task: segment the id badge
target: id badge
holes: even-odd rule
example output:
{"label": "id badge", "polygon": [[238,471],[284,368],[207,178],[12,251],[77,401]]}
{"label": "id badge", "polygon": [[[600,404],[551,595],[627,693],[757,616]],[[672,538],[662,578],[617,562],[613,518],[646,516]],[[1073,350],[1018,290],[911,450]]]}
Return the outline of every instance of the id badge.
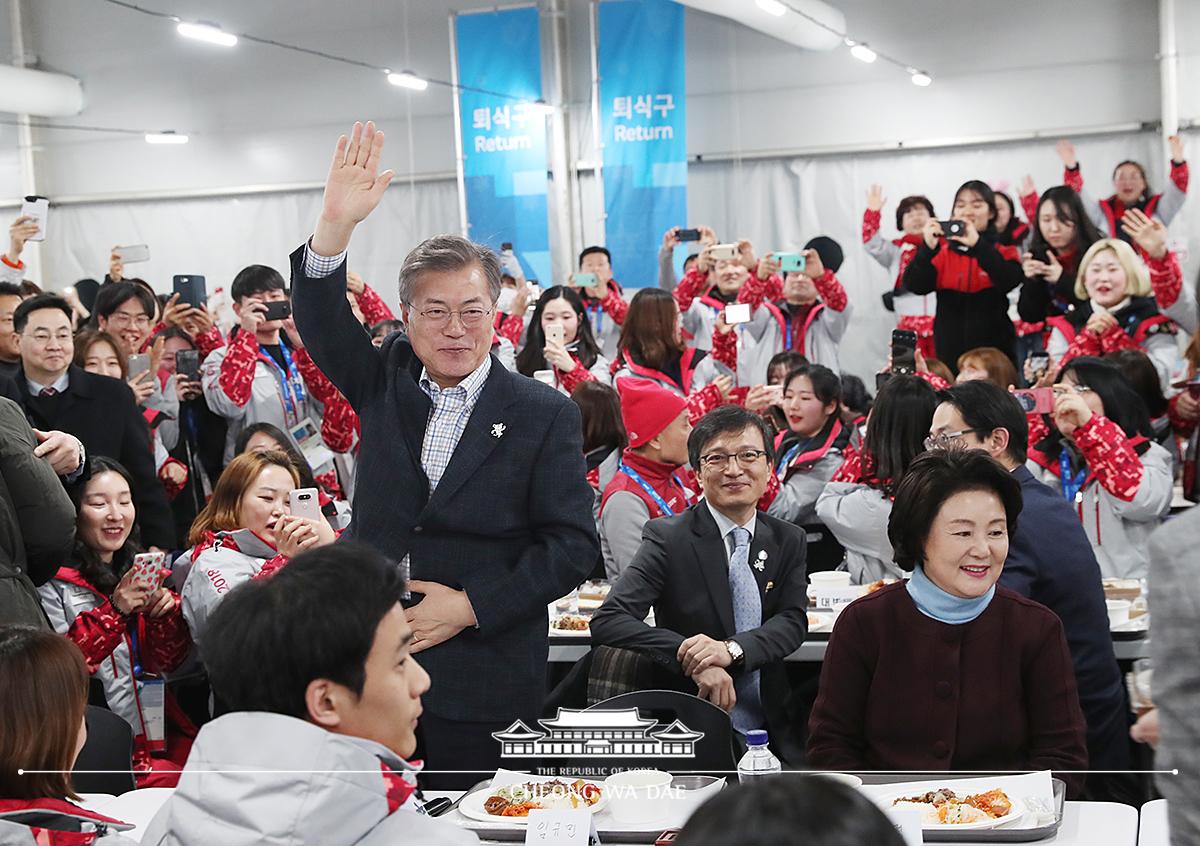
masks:
{"label": "id badge", "polygon": [[290,428],[290,433],[314,472],[318,473],[319,469],[333,462],[335,457],[333,452],[325,445],[322,439],[319,426],[315,425],[311,419],[306,417],[296,425]]}
{"label": "id badge", "polygon": [[166,731],[165,704],[166,681],[159,678],[146,678],[137,681],[138,695],[147,745],[151,752],[162,752],[166,750],[165,729]]}

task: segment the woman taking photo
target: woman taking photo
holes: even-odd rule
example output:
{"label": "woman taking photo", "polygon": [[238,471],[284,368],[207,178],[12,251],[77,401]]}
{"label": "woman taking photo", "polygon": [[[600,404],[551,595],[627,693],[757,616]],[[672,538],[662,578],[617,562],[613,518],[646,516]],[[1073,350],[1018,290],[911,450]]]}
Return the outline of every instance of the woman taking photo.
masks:
{"label": "woman taking photo", "polygon": [[235,442],[235,455],[251,452],[278,451],[287,455],[298,475],[300,488],[316,488],[319,492],[322,512],[331,525],[337,528],[343,528],[350,523],[351,511],[350,504],[342,498],[334,469],[317,477],[305,456],[279,428],[270,423],[260,422],[246,427],[240,432]]}
{"label": "woman taking photo", "polygon": [[661,289],[644,288],[635,295],[626,314],[618,345],[618,367],[613,382],[623,378],[648,379],[685,398],[688,403],[690,420],[694,423],[710,410],[724,403],[731,392],[736,365],[736,340],[721,314],[716,318],[712,355],[683,343],[680,313],[674,297]]}
{"label": "woman taking photo", "polygon": [[4,714],[5,728],[0,737],[0,843],[36,844],[40,846],[126,846],[135,842],[118,834],[134,827],[73,804],[80,799],[71,785],[71,771],[87,738],[85,711],[88,699],[89,671],[77,646],[66,638],[32,626],[0,626],[0,709]]}
{"label": "woman taking photo", "polygon": [[923,452],[938,401],[934,390],[927,381],[917,376],[894,375],[878,391],[869,417],[861,455],[848,450],[842,466],[820,493],[816,505],[816,516],[833,534],[846,551],[844,568],[850,572],[853,584],[867,584],[885,578],[900,578],[902,574],[894,562],[886,531],[896,487],[915,457]]}
{"label": "woman taking photo", "polygon": [[1022,269],[1026,282],[1022,285],[1017,309],[1022,320],[1031,323],[1039,323],[1051,317],[1061,315],[1084,302],[1075,295],[1075,283],[1081,258],[1095,242],[1103,237],[1086,213],[1078,194],[1068,186],[1055,186],[1043,193],[1038,203],[1034,230],[1027,250],[1022,257]]}
{"label": "woman taking photo", "polygon": [[89,459],[90,479],[72,491],[77,513],[76,543],[73,556],[39,592],[44,610],[54,629],[72,640],[84,654],[90,674],[101,685],[108,708],[130,723],[134,736],[134,770],[140,787],[174,785],[197,731],[167,689],[161,711],[151,711],[160,691],[147,688],[161,684],[161,676],[180,667],[193,646],[175,594],[159,582],[153,584],[134,580],[134,555],[142,551],[136,538],[136,517],[129,473],[114,460],[98,455]]}
{"label": "woman taking photo", "polygon": [[897,207],[895,217],[896,228],[902,233],[900,238],[885,240],[879,233],[881,226],[881,211],[886,201],[881,184],[873,184],[868,193],[862,228],[862,238],[866,252],[888,271],[892,288],[884,294],[885,307],[897,314],[897,328],[915,332],[918,340],[918,348],[928,358],[936,357],[933,339],[933,326],[936,309],[936,294],[916,296],[903,286],[904,270],[922,241],[925,225],[936,216],[932,202],[922,195],[912,195],[902,198]]}
{"label": "woman taking photo", "polygon": [[[552,370],[554,388],[569,396],[579,384],[585,381],[598,381],[604,384],[611,384],[610,362],[602,355],[593,334],[582,299],[574,288],[555,286],[547,290],[538,301],[531,318],[526,343],[516,359],[517,371],[532,378],[537,371]],[[562,342],[547,337],[547,328],[561,326]]]}
{"label": "woman taking photo", "polygon": [[1016,248],[998,244],[994,223],[997,213],[994,192],[985,182],[973,180],[963,184],[955,194],[950,223],[962,224],[960,232],[945,233],[939,220],[931,219],[925,224],[922,242],[903,274],[905,289],[917,294],[938,293],[934,330],[937,358],[944,362],[956,362],[962,353],[979,346],[997,347],[1015,361],[1016,334],[1008,313],[1007,294],[1024,281]]}
{"label": "woman taking photo", "polygon": [[[1176,339],[1177,327],[1171,319],[1160,311],[1149,269],[1131,246],[1117,239],[1103,239],[1092,245],[1081,261],[1075,288],[1076,295],[1083,303],[1069,313],[1049,319],[1050,337],[1046,350],[1059,367],[1077,356],[1098,356],[1124,349],[1141,349],[1154,363],[1165,390],[1179,358]],[[1147,226],[1137,232],[1159,254],[1168,274],[1181,283],[1179,264],[1165,249],[1165,229],[1159,234],[1147,219]]]}
{"label": "woman taking photo", "polygon": [[286,564],[288,559],[308,549],[330,543],[336,538],[325,519],[314,521],[290,515],[289,494],[299,486],[299,477],[290,459],[282,452],[268,450],[237,455],[221,475],[211,499],[193,525],[189,541],[192,546],[175,564],[175,569],[188,568],[181,593],[183,614],[197,644],[201,643],[208,617],[228,591],[251,578],[269,574]]}
{"label": "woman taking photo", "polygon": [[[1060,619],[1048,609],[997,585],[1022,505],[1020,483],[982,450],[938,449],[916,458],[898,487],[887,530],[897,565],[912,574],[910,581],[887,586],[850,604],[841,614],[831,637],[809,726],[808,755],[812,767],[831,770],[1074,771],[1086,769],[1085,722],[1079,705],[1072,664]],[[1071,790],[1082,785],[1082,776],[1065,776]]]}
{"label": "woman taking photo", "polygon": [[1145,406],[1115,366],[1095,358],[1083,357],[1070,361],[1058,374],[1052,415],[1030,415],[1028,467],[1036,478],[1058,491],[1075,508],[1091,544],[1104,578],[1146,578],[1149,568],[1147,546],[1150,535],[1168,513],[1173,493],[1173,468],[1170,453],[1152,440],[1153,434]]}

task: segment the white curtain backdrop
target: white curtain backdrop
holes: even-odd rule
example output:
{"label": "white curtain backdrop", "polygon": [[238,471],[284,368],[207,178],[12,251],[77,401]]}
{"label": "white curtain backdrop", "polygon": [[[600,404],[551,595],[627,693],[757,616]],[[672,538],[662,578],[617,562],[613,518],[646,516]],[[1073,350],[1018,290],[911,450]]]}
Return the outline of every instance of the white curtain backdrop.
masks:
{"label": "white curtain backdrop", "polygon": [[[53,236],[42,245],[44,278],[34,281],[57,290],[86,277],[102,279],[107,270],[109,251],[113,245],[148,244],[151,261],[126,267],[126,276],[144,278],[160,292],[170,292],[173,274],[206,275],[209,294],[228,288],[237,272],[248,264],[267,264],[288,276],[288,255],[310,235],[321,207],[321,190],[230,197],[102,203],[60,206],[53,211]],[[397,305],[397,272],[409,248],[430,235],[458,230],[457,190],[454,179],[390,185],[379,208],[358,228],[351,247],[350,264],[394,309]]]}
{"label": "white curtain backdrop", "polygon": [[[883,234],[894,237],[894,205],[906,194],[925,193],[942,217],[948,216],[955,188],[967,179],[980,178],[1013,194],[1026,172],[1032,174],[1040,191],[1060,182],[1062,172],[1050,138],[1044,141],[922,151],[695,163],[689,165],[689,225],[711,225],[722,240],[749,237],[760,252],[796,248],[818,233],[840,241],[847,257],[839,274],[857,313],[842,347],[842,366],[868,380],[884,359],[894,316],[884,311],[879,297],[893,281],[861,248],[861,222],[866,190],[873,181],[884,185]],[[52,224],[56,234],[43,245],[44,278],[35,280],[57,290],[83,277],[102,278],[111,246],[118,244],[149,244],[151,261],[129,267],[126,274],[144,277],[160,291],[170,291],[172,274],[205,274],[210,292],[227,287],[238,270],[251,263],[269,264],[287,275],[287,256],[311,231],[320,207],[320,190],[223,198],[85,204],[56,207]],[[457,192],[453,179],[391,186],[380,208],[361,226],[352,246],[351,265],[395,308],[397,271],[406,253],[418,241],[433,234],[458,231]],[[1168,174],[1157,134],[1147,132],[1078,140],[1077,147],[1087,185],[1097,197],[1111,193],[1111,171],[1116,162],[1130,157],[1145,164],[1154,190],[1162,190]],[[1200,260],[1187,254],[1188,243],[1200,243],[1200,216],[1193,197],[1171,225],[1172,246],[1184,255],[1188,283],[1193,283]],[[597,243],[603,222],[595,176],[584,172],[578,181],[580,204],[575,213],[585,243]],[[630,285],[655,285],[655,271],[616,268],[617,276]],[[1188,137],[1192,158],[1200,157],[1200,132]]]}

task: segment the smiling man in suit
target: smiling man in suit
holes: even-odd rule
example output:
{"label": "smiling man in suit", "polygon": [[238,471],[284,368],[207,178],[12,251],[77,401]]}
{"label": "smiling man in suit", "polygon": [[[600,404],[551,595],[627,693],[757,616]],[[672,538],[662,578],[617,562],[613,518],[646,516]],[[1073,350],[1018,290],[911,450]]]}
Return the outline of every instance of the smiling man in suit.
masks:
{"label": "smiling man in suit", "polygon": [[[347,398],[361,419],[362,435],[352,522],[344,536],[364,541],[409,568],[411,591],[422,598],[405,611],[414,634],[413,647],[434,683],[420,723],[418,752],[429,770],[495,771],[502,747],[490,736],[518,719],[535,721],[544,698],[548,647],[547,604],[580,584],[600,553],[592,511],[594,495],[586,480],[579,410],[568,398],[533,380],[509,372],[490,355],[494,309],[500,290],[500,262],[492,251],[458,236],[438,235],[412,249],[400,270],[399,295],[407,334],[394,333],[377,349],[346,300],[346,252],[354,228],[379,204],[393,171],[377,172],[384,136],[370,123],[339,139],[315,233],[292,257],[295,322],[315,363]],[[431,787],[471,786],[479,776],[463,774],[428,780]]]}
{"label": "smiling man in suit", "polygon": [[[648,521],[638,553],[590,624],[593,643],[643,651],[664,670],[663,685],[695,693],[729,712],[733,726],[741,735],[752,729],[768,728],[773,747],[783,760],[800,761],[801,742],[786,717],[790,694],[783,659],[802,644],[807,628],[804,530],[756,510],[771,475],[770,436],[761,417],[735,406],[723,406],[700,419],[688,441],[689,459],[706,498],[680,515]],[[648,626],[643,620],[653,606],[657,626]]]}

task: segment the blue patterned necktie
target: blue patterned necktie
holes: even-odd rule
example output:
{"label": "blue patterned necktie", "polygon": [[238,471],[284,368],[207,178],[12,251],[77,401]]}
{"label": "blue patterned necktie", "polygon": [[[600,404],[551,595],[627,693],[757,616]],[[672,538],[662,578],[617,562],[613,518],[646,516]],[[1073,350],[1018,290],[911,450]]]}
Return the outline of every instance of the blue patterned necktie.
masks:
{"label": "blue patterned necktie", "polygon": [[[731,532],[734,539],[734,549],[729,561],[729,579],[732,601],[735,633],[746,632],[762,625],[762,605],[758,585],[749,565],[750,532],[742,527],[735,527]],[[759,685],[759,671],[754,671],[735,676],[736,703],[730,717],[735,729],[744,734],[750,730],[763,728],[765,724]]]}

